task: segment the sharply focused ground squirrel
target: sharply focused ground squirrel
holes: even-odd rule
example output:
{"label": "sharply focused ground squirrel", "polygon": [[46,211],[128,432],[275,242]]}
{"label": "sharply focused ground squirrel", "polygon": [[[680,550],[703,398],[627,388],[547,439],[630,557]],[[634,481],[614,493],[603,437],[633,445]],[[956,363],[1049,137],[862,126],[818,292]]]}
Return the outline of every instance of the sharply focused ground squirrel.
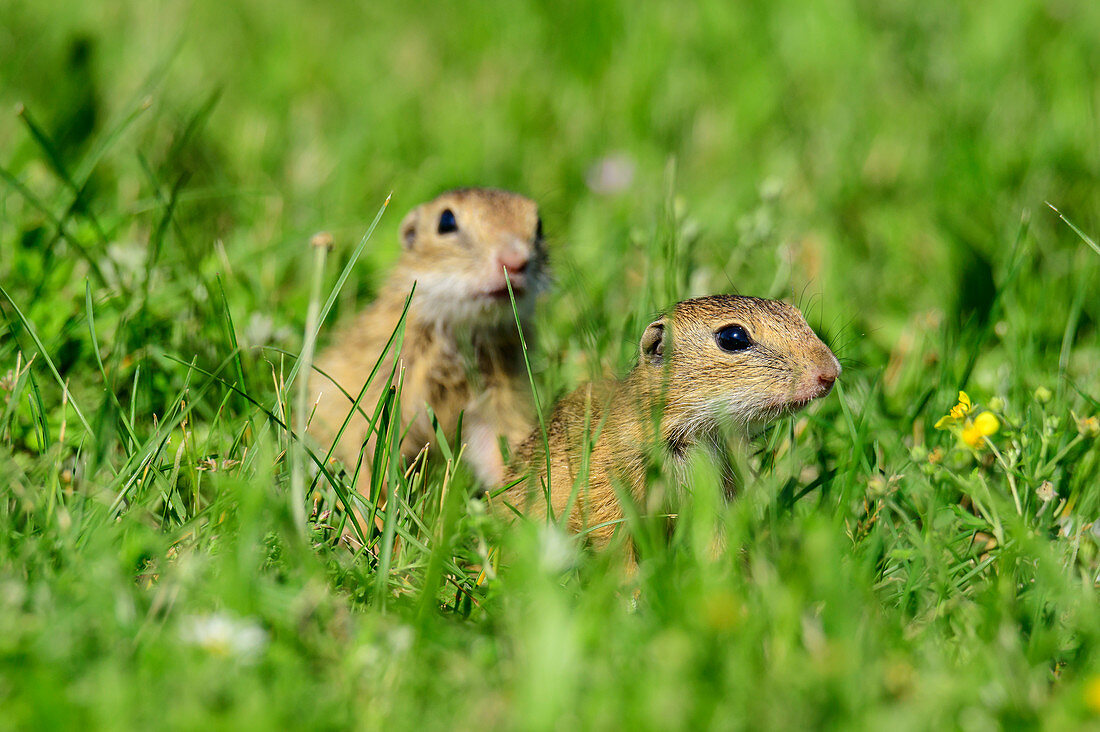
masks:
{"label": "sharply focused ground squirrel", "polygon": [[[415,292],[407,315],[400,365],[404,367],[401,420],[409,429],[401,445],[401,455],[410,460],[427,444],[435,442],[435,434],[424,405],[430,405],[449,440],[453,437],[460,413],[464,413],[462,433],[467,446],[465,459],[479,480],[489,485],[498,483],[504,473],[498,438],[513,446],[528,433],[534,420],[517,328],[506,285],[510,281],[525,334],[529,332],[534,299],[544,280],[545,254],[541,222],[535,202],[516,194],[496,189],[468,188],[450,191],[412,210],[399,225],[403,254],[373,304],[336,332],[330,347],[317,358],[317,366],[353,397],[357,396],[398,322],[407,297],[415,282]],[[364,493],[374,441],[363,413],[372,414],[396,355],[391,353],[361,400],[360,408],[342,434],[335,454],[351,472],[365,443],[365,462],[357,488]],[[331,445],[352,408],[352,401],[323,376],[314,372],[309,386],[318,404],[309,432],[323,445]]]}
{"label": "sharply focused ground squirrel", "polygon": [[[598,545],[607,542],[625,513],[616,492],[616,481],[642,508],[647,504],[646,473],[656,446],[674,463],[683,460],[688,449],[697,444],[713,443],[724,421],[747,426],[760,425],[796,410],[829,393],[842,368],[833,354],[811,329],[798,309],[781,301],[722,295],[684,301],[647,327],[641,340],[639,362],[623,380],[583,385],[558,404],[547,424],[551,469],[549,492],[554,515],[561,516],[573,500],[568,523],[573,531],[589,530],[589,540]],[[545,515],[546,454],[541,430],[536,429],[518,448],[507,482],[530,476],[504,492],[504,500],[528,514]],[[586,426],[596,440],[588,460],[588,480],[575,480],[583,468],[583,445]]]}

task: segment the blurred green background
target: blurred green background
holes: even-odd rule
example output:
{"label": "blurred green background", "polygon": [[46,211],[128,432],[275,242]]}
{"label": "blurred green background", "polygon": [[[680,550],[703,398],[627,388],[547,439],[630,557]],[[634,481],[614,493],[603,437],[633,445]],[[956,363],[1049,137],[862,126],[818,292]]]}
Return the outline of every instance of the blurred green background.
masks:
{"label": "blurred green background", "polygon": [[[1100,4],[1086,0],[916,1],[355,3],[351,2],[6,2],[0,8],[0,278],[0,378],[0,482],[4,482],[0,551],[0,702],[15,724],[201,725],[448,726],[452,721],[518,727],[949,726],[1080,725],[1100,711],[1096,581],[1097,450],[1084,419],[1100,410],[1100,253],[1087,244],[1100,233]],[[587,557],[564,574],[546,569],[542,534],[515,548],[515,568],[465,606],[426,613],[401,589],[426,587],[426,557],[413,552],[377,587],[371,563],[296,539],[285,505],[279,431],[244,397],[185,368],[224,366],[247,396],[271,409],[284,365],[268,346],[298,352],[308,299],[309,236],[328,229],[337,241],[326,272],[329,287],[388,195],[393,199],[339,297],[329,324],[366,303],[398,251],[396,229],[405,210],[459,184],[509,187],[539,200],[558,282],[542,302],[535,365],[545,402],[588,377],[628,369],[646,318],[684,297],[728,291],[796,301],[846,364],[842,389],[799,424],[794,444],[787,424],[767,436],[757,486],[735,507],[712,507],[745,555],[715,567],[686,532],[641,572],[641,600],[631,601],[603,559]],[[963,389],[1001,415],[1000,453],[971,454],[931,426]],[[264,636],[262,661],[195,639],[187,619],[225,612]],[[482,521],[468,506],[455,530],[454,546],[478,546]],[[243,461],[242,470],[198,471],[209,456]],[[62,399],[61,380],[90,423],[85,431]],[[1046,507],[1036,490],[1049,479],[1064,505]],[[216,632],[249,634],[222,620]]]}
{"label": "blurred green background", "polygon": [[[602,265],[602,250],[658,224],[669,187],[666,167],[675,160],[675,189],[699,223],[704,269],[695,289],[783,290],[817,296],[826,318],[854,322],[881,348],[891,348],[903,323],[926,309],[979,311],[1025,211],[1033,214],[1040,249],[1058,258],[1078,243],[1042,203],[1052,201],[1086,231],[1095,231],[1100,140],[1096,112],[1099,11],[1093,3],[1021,2],[984,6],[781,2],[732,4],[490,3],[473,7],[443,4],[331,4],[322,9],[290,3],[10,3],[4,7],[3,106],[21,102],[58,141],[59,151],[72,166],[146,98],[152,105],[105,154],[92,183],[95,201],[114,228],[139,220],[151,197],[136,154],[152,163],[167,190],[185,173],[177,216],[190,236],[191,260],[213,258],[213,239],[221,238],[266,303],[290,301],[301,288],[287,264],[310,233],[331,229],[347,251],[391,190],[394,206],[370,252],[381,261],[392,258],[399,214],[450,185],[485,184],[514,188],[539,199],[557,246],[598,291],[623,273]],[[604,157],[619,154],[636,166],[632,183],[616,196],[597,196],[585,186],[586,173]],[[13,114],[4,114],[0,135],[10,170],[33,177],[37,149]],[[633,306],[634,293],[615,287],[609,307]],[[14,217],[25,203],[9,195],[5,206]],[[1065,265],[1042,272],[1058,279],[1069,274]],[[183,256],[175,243],[162,256]]]}

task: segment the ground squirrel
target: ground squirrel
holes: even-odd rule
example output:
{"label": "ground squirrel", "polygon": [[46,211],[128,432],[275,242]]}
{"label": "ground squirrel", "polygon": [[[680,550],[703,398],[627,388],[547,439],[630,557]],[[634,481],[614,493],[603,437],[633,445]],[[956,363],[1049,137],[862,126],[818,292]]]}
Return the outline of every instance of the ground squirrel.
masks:
{"label": "ground squirrel", "polygon": [[[570,508],[569,524],[572,531],[587,531],[589,541],[598,546],[606,543],[624,516],[615,486],[630,492],[639,506],[646,507],[646,474],[657,446],[673,464],[683,463],[687,450],[697,444],[715,444],[721,423],[733,422],[745,427],[767,423],[829,393],[842,368],[834,355],[811,329],[797,308],[777,300],[721,295],[683,301],[647,327],[640,342],[640,360],[625,379],[584,385],[558,403],[546,425],[551,460],[549,496],[555,517]],[[501,497],[527,514],[546,515],[546,453],[541,429],[535,429],[517,449],[506,483],[518,481]],[[587,464],[588,479],[573,488],[584,468],[583,450],[586,428],[594,442]]]}
{"label": "ground squirrel", "polygon": [[[424,403],[430,405],[448,439],[452,439],[462,412],[466,460],[479,480],[490,486],[501,481],[504,468],[499,441],[502,436],[512,447],[528,433],[534,421],[519,335],[506,285],[510,281],[525,334],[529,334],[534,300],[544,281],[546,260],[541,220],[535,202],[518,194],[484,187],[452,190],[412,210],[399,225],[403,254],[374,302],[335,333],[330,347],[318,356],[317,367],[331,379],[314,372],[309,385],[318,405],[309,429],[315,439],[327,447],[335,440],[373,366],[398,323],[406,300],[415,282],[415,291],[408,311],[401,354],[390,353],[360,403],[360,408],[341,436],[335,454],[352,472],[362,451],[365,460],[357,488],[366,495],[375,435],[368,435],[368,421],[362,414],[372,415],[395,359],[404,367],[400,420],[407,430],[400,453],[409,460],[436,437]],[[352,399],[331,383],[334,379]]]}

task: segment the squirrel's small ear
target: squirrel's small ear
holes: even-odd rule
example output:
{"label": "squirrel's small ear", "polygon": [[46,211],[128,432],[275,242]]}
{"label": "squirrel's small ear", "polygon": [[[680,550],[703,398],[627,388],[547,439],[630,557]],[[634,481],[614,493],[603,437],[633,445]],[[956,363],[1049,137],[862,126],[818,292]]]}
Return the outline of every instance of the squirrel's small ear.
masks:
{"label": "squirrel's small ear", "polygon": [[652,322],[648,327],[643,334],[640,344],[640,350],[642,359],[649,363],[659,363],[662,361],[664,352],[664,343],[666,335],[664,319]]}
{"label": "squirrel's small ear", "polygon": [[420,207],[417,207],[408,213],[401,223],[400,228],[400,237],[403,248],[410,249],[415,242],[417,237],[417,226],[419,217]]}

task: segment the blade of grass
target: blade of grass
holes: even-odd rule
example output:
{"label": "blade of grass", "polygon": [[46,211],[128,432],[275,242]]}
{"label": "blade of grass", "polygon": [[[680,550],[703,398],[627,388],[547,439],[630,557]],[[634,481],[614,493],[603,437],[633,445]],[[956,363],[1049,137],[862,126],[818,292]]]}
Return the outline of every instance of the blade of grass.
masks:
{"label": "blade of grass", "polygon": [[383,442],[382,449],[375,448],[375,468],[372,472],[372,494],[378,493],[381,488],[381,472],[378,468],[379,457],[383,460],[388,480],[389,495],[384,516],[376,588],[376,601],[380,610],[385,613],[388,597],[387,589],[393,556],[394,535],[400,510],[400,493],[405,481],[397,466],[395,458],[400,455],[400,398],[404,374],[403,369],[398,371],[397,383],[391,391],[390,418],[386,426],[386,438]]}
{"label": "blade of grass", "polygon": [[581,464],[559,521],[559,527],[565,530],[574,505],[582,487],[588,485],[591,454],[609,415],[608,404],[601,405],[601,417],[593,432],[591,422],[592,410],[590,390],[586,399],[584,428],[582,436],[581,459]]}
{"label": "blade of grass", "polygon": [[39,353],[62,390],[67,396],[69,403],[87,432],[94,440],[96,436],[69,391],[67,385],[58,372],[45,347],[40,339],[34,326],[25,316],[5,289],[0,285],[0,293],[7,301],[16,314],[23,326],[34,342]]}
{"label": "blade of grass", "polygon": [[235,327],[221,277],[217,274],[216,279],[220,299],[222,322],[230,347],[236,354],[234,361],[235,374],[239,384],[243,387],[246,385],[244,367],[238,340],[236,336]]}
{"label": "blade of grass", "polygon": [[[1024,245],[1030,229],[1030,213],[1026,210],[1022,216],[1009,258],[1009,269],[1003,280],[997,286],[985,324],[980,330],[976,338],[969,343],[969,357],[963,373],[956,386],[956,392],[965,390],[978,359],[1001,317],[1005,295],[1014,284],[1023,267],[1026,258]],[[949,363],[950,359],[945,359],[945,363]]]}
{"label": "blade of grass", "polygon": [[[317,330],[321,327],[335,302],[354,266],[382,217],[392,197],[392,193],[387,197],[342,271],[327,300],[319,315],[317,322]],[[286,387],[290,388],[300,369],[301,363],[299,358],[292,367],[286,381]],[[311,337],[315,338],[317,334],[313,333]]]}
{"label": "blade of grass", "polygon": [[548,524],[555,521],[551,499],[550,487],[551,483],[551,469],[552,459],[549,447],[548,434],[540,398],[534,380],[528,356],[528,351],[509,275],[505,267],[505,281],[521,347],[524,364],[535,405],[536,412],[543,443],[546,465],[545,481],[543,485],[546,505],[546,519]]}
{"label": "blade of grass", "polygon": [[45,454],[52,444],[51,436],[45,407],[37,380],[32,373],[28,373],[31,392],[28,396],[28,401],[31,407],[31,414],[38,432],[39,440],[39,454]]}
{"label": "blade of grass", "polygon": [[109,287],[109,284],[98,261],[78,239],[67,230],[66,223],[53,214],[45,204],[27,188],[9,171],[0,165],[0,176],[9,186],[17,192],[34,208],[44,215],[56,232],[70,244],[87,264],[96,278],[103,287]]}
{"label": "blade of grass", "polygon": [[1063,222],[1069,226],[1074,233],[1095,252],[1100,256],[1100,246],[1097,242],[1087,235],[1065,216],[1051,203],[1048,200],[1046,203],[1058,216]]}
{"label": "blade of grass", "polygon": [[[385,390],[376,405],[373,414],[369,415],[362,411],[361,404],[370,386],[374,381],[387,355],[393,349],[397,354],[401,351],[407,316],[416,287],[415,282],[404,302],[398,322],[376,360],[364,384],[356,397],[352,399],[349,393],[329,375],[311,364],[310,368],[318,372],[331,382],[347,397],[352,400],[352,404],[340,427],[328,448],[324,459],[326,466],[332,457],[346,430],[357,412],[368,421],[366,435],[372,435],[382,413]],[[365,445],[360,449],[360,458],[357,462],[353,472],[352,486],[357,485],[359,473],[362,465],[362,450]],[[385,389],[392,383],[394,373],[392,368]],[[345,508],[350,511],[353,506],[345,502]]]}
{"label": "blade of grass", "polygon": [[[228,357],[214,372],[207,371],[198,366],[165,353],[162,357],[188,367],[193,370],[210,378],[212,383],[217,383],[239,394],[294,440],[301,440],[300,436],[296,435],[290,427],[273,412],[241,388],[225,380],[218,375],[223,368],[230,363],[232,356]],[[313,461],[332,487],[337,491],[340,498],[347,506],[351,505],[347,492],[316,454],[306,444],[305,449],[306,453]],[[365,542],[365,536],[361,527],[352,516],[353,525],[360,540]],[[188,409],[193,407],[194,401]]]}
{"label": "blade of grass", "polygon": [[148,300],[153,272],[158,262],[168,228],[172,224],[179,193],[189,176],[186,172],[177,177],[170,190],[163,214],[157,224],[150,238],[149,245],[150,253],[146,260],[146,269],[144,281],[144,289],[143,310]]}
{"label": "blade of grass", "polygon": [[[117,492],[107,512],[106,520],[112,520],[117,517],[122,504],[128,497],[130,489],[144,466],[148,464],[163,448],[172,431],[186,418],[199,402],[209,387],[215,382],[212,376],[199,390],[189,403],[183,404],[189,392],[191,375],[196,368],[193,363],[188,364],[189,368],[182,387],[158,424],[156,429],[139,450],[131,454],[121,468],[117,471],[116,476],[106,487],[106,493]],[[228,358],[218,368],[218,372],[230,362]]]}
{"label": "blade of grass", "polygon": [[[147,97],[139,103],[112,128],[96,142],[89,152],[77,167],[73,179],[79,188],[83,190],[102,157],[106,154],[138,118],[152,106],[152,100]],[[77,203],[75,199],[70,208]]]}
{"label": "blade of grass", "polygon": [[[77,184],[69,172],[54,143],[41,127],[37,124],[24,105],[18,104],[16,113],[28,129],[32,137],[43,151],[51,167],[76,197],[70,208],[78,207],[83,200],[83,191],[82,186]],[[94,213],[89,208],[84,212],[102,246],[106,247],[108,240],[107,235]]]}
{"label": "blade of grass", "polygon": [[[325,259],[332,242],[331,234],[316,234],[310,242],[314,255],[312,282],[307,310],[302,353],[298,362],[304,364],[307,374],[312,366],[316,336],[319,329],[317,323],[320,293],[323,285]],[[306,528],[304,479],[300,443],[295,442],[291,454],[291,486],[290,495],[292,515],[301,538],[305,537]],[[306,430],[309,395],[309,379],[303,379],[298,386],[294,421],[298,435],[304,435]]]}
{"label": "blade of grass", "polygon": [[203,102],[188,120],[182,132],[175,138],[164,159],[165,165],[175,167],[182,151],[196,133],[204,127],[222,95],[223,89],[219,87],[211,91]]}
{"label": "blade of grass", "polygon": [[13,372],[15,378],[11,386],[8,402],[3,415],[0,419],[0,438],[7,432],[7,439],[11,440],[11,423],[30,374],[30,366],[33,362],[34,355],[26,364],[22,363],[22,351],[16,353],[16,362]]}
{"label": "blade of grass", "polygon": [[133,428],[132,421],[128,419],[117,396],[109,381],[102,359],[95,324],[90,282],[86,280],[85,307],[93,353],[103,381],[105,390],[117,410],[121,422],[132,445],[137,445],[138,439]]}

